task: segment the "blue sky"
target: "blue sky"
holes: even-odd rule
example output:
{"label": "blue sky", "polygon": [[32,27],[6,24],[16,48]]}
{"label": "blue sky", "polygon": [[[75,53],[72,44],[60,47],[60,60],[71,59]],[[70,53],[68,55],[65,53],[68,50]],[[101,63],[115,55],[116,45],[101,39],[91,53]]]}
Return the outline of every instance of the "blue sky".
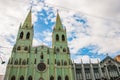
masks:
{"label": "blue sky", "polygon": [[[11,52],[12,48],[15,43],[18,29],[20,24],[24,21],[30,9],[31,3],[32,5],[32,18],[34,26],[34,33],[33,46],[38,46],[43,44],[48,46],[51,47],[52,43],[52,33],[55,22],[56,14],[57,10],[59,10],[59,12],[62,22],[63,26],[66,27],[67,33],[68,45],[70,49],[71,55],[72,60],[77,63],[80,63],[81,58],[82,59],[84,63],[89,62],[89,58],[90,60],[91,58],[92,62],[97,62],[97,59],[101,60],[105,58],[107,54],[113,58],[117,55],[119,55],[120,53],[120,45],[118,45],[120,42],[120,12],[119,8],[120,8],[119,2],[120,2],[119,0],[100,0],[102,1],[96,0],[80,0],[82,1],[77,0],[73,1],[67,0],[63,1],[59,0],[20,0],[12,1],[14,0],[9,1],[5,0],[4,1],[0,1],[0,19],[1,17],[0,24],[0,37],[1,41],[0,46],[0,56],[7,62],[11,54]],[[6,65],[7,64],[1,65],[0,63],[0,69],[5,69]],[[0,70],[0,74],[4,74],[4,70]],[[113,4],[112,5],[112,6],[109,5]],[[67,5],[65,4],[68,3]]]}

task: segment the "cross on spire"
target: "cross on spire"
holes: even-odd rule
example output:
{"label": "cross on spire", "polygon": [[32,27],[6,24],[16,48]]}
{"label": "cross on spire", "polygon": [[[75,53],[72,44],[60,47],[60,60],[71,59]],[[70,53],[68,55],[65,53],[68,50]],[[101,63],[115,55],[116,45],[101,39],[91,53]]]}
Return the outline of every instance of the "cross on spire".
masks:
{"label": "cross on spire", "polygon": [[33,1],[31,1],[30,4],[30,10],[32,10],[33,5]]}
{"label": "cross on spire", "polygon": [[59,11],[59,9],[57,9],[57,14]]}

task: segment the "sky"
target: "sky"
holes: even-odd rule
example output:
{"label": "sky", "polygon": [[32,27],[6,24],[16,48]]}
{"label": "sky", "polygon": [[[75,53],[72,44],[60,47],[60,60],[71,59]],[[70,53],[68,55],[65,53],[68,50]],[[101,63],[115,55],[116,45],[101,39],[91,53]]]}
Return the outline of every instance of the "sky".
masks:
{"label": "sky", "polygon": [[120,44],[119,46],[120,40],[120,4],[119,6],[120,0],[69,0],[63,0],[65,1],[57,0],[0,0],[0,51],[0,57],[7,63],[3,64],[0,64],[0,74],[4,74],[5,73],[5,69],[9,58],[11,54],[12,47],[14,46],[16,40],[17,34],[19,27],[24,21],[32,5],[32,22],[34,26],[34,33],[33,46],[38,46],[43,44],[48,46],[51,47],[52,38],[52,34],[53,28],[55,24],[55,20],[57,11],[58,11],[63,25],[66,29],[67,33],[68,45],[70,49],[71,57],[72,60],[77,63],[80,63],[81,59],[82,59],[84,63],[88,63],[91,58],[92,63],[96,63],[98,59],[99,60],[103,60],[106,56],[107,53],[110,57],[114,58],[115,56],[120,54]]}

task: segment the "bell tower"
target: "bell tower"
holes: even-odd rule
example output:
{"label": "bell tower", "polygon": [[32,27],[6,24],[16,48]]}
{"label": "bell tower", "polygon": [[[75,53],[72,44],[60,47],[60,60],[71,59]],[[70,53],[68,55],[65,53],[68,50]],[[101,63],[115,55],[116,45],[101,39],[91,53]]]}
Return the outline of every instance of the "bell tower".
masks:
{"label": "bell tower", "polygon": [[24,50],[25,50],[30,47],[32,46],[33,34],[33,26],[32,25],[31,12],[32,14],[31,10],[30,10],[23,24],[24,25],[20,25],[17,37],[16,44],[15,43],[17,50],[18,48],[18,50],[23,48],[24,46]]}
{"label": "bell tower", "polygon": [[65,80],[69,80],[67,79],[72,80],[73,80],[72,76],[71,65],[70,55],[69,52],[70,54],[67,41],[67,37],[66,30],[63,26],[58,12],[57,13],[56,22],[52,35],[52,47],[54,50],[56,64],[57,68],[56,66],[56,72],[57,76],[56,74],[57,79],[56,80],[64,79]]}
{"label": "bell tower", "polygon": [[26,70],[28,70],[27,66],[29,61],[29,57],[32,45],[33,35],[33,29],[31,15],[32,11],[30,10],[23,24],[21,26],[20,24],[19,30],[17,36],[16,42],[13,48],[11,56],[8,63],[6,71],[5,78],[4,80],[15,80],[13,79],[19,80],[20,77],[18,77],[22,75],[20,74],[24,75],[22,76],[26,75]]}

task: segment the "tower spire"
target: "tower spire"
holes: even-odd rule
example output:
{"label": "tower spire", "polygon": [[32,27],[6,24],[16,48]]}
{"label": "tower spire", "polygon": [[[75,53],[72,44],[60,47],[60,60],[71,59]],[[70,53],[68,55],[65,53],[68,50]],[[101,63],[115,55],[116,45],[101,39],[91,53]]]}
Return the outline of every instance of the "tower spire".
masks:
{"label": "tower spire", "polygon": [[55,29],[63,29],[62,23],[59,15],[59,14],[57,9],[57,13],[56,20]]}
{"label": "tower spire", "polygon": [[31,19],[32,15],[31,17],[32,13],[32,9],[31,11],[32,8],[30,8],[30,10],[23,24],[22,28],[32,28],[32,17]]}

